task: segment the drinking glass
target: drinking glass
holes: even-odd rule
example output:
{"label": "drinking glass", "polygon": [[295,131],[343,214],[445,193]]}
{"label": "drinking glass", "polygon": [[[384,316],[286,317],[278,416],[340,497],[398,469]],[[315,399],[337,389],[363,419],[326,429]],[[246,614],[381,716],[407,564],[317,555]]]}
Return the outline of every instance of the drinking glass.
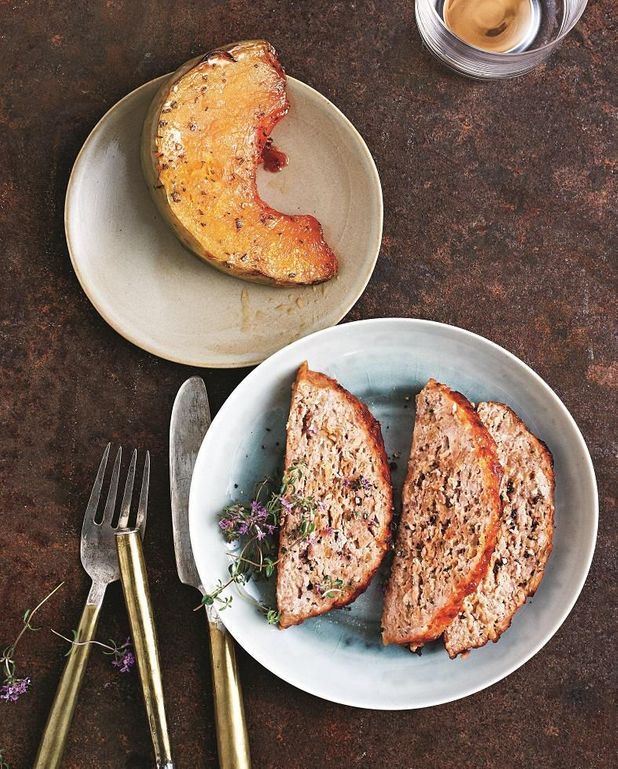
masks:
{"label": "drinking glass", "polygon": [[542,63],[564,39],[580,18],[587,4],[587,0],[533,0],[538,26],[538,30],[531,41],[524,48],[506,52],[494,52],[486,51],[465,42],[450,31],[443,20],[443,10],[444,0],[415,0],[415,10],[417,25],[422,39],[432,53],[448,67],[467,76],[480,79],[502,79],[522,75]]}

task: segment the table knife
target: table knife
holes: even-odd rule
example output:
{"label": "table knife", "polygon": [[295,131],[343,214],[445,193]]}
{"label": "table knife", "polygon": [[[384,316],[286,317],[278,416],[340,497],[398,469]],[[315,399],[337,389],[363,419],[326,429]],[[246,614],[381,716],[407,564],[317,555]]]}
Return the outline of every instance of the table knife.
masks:
{"label": "table knife", "polygon": [[[170,430],[170,470],[171,504],[175,555],[180,581],[197,589],[203,595],[205,591],[196,568],[191,546],[189,531],[189,493],[192,475],[198,451],[211,422],[210,411],[205,383],[200,377],[192,377],[185,382],[178,391],[172,410]],[[221,769],[251,769],[248,739],[241,688],[236,662],[234,642],[222,623],[214,606],[207,606],[206,611],[209,629],[211,661],[218,755]]]}

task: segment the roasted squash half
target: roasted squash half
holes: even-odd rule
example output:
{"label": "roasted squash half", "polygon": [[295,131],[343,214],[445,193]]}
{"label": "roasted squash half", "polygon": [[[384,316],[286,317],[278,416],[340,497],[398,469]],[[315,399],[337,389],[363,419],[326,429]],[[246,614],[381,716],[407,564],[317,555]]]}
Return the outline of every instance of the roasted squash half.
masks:
{"label": "roasted squash half", "polygon": [[320,223],[311,215],[290,216],[277,212],[260,199],[257,188],[256,171],[271,131],[288,110],[285,74],[271,45],[265,41],[256,40],[234,44],[188,62],[166,81],[153,100],[145,122],[142,146],[142,158],[145,175],[160,211],[188,248],[217,268],[244,279],[284,286],[313,284],[328,280],[337,273],[337,258],[324,240]]}

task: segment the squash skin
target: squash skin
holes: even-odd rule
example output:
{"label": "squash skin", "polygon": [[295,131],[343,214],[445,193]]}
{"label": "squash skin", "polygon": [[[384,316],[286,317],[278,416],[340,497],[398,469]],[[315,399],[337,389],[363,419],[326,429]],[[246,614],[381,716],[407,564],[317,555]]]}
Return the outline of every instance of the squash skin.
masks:
{"label": "squash skin", "polygon": [[289,109],[285,88],[285,75],[274,50],[266,41],[255,40],[233,44],[196,58],[183,65],[162,85],[151,104],[145,120],[142,138],[142,165],[147,183],[160,212],[186,247],[218,269],[246,280],[280,286],[310,285],[328,280],[337,273],[337,259],[323,238],[321,224],[311,215],[289,216],[276,211],[260,199],[257,189],[256,172],[264,145],[274,127]]}

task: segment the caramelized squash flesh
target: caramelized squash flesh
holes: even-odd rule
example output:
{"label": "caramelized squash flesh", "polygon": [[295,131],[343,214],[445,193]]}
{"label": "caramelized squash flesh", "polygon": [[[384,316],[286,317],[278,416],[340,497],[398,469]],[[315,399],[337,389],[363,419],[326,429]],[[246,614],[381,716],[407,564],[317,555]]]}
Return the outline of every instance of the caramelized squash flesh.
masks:
{"label": "caramelized squash flesh", "polygon": [[272,209],[259,197],[255,174],[273,126],[288,112],[285,75],[273,48],[266,41],[247,41],[213,52],[186,64],[165,83],[151,105],[144,127],[143,162],[145,174],[159,208],[186,246],[216,267],[244,279],[280,285],[306,285],[326,281],[336,274],[338,261],[324,239],[320,223],[311,215],[289,216]]}

